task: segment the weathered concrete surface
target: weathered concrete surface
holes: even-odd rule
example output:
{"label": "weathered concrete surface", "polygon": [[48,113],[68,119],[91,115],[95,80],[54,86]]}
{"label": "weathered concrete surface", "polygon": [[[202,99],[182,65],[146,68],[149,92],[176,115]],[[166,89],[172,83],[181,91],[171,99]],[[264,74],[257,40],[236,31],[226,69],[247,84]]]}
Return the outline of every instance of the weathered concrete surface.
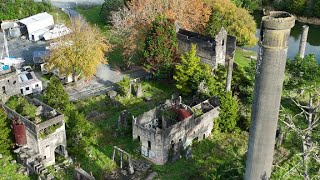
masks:
{"label": "weathered concrete surface", "polygon": [[307,40],[309,28],[309,26],[305,25],[303,26],[303,30],[300,42],[299,51],[299,56],[302,58],[304,58],[305,54],[305,51]]}
{"label": "weathered concrete surface", "polygon": [[285,66],[288,47],[288,39],[290,35],[290,31],[295,22],[295,19],[290,13],[275,11],[270,13],[270,15],[262,18],[259,56],[257,61],[255,85],[253,106],[252,107],[252,117],[250,130],[248,156],[247,157],[245,179],[248,180],[269,179],[270,178],[275,142],[276,131],[283,83]]}

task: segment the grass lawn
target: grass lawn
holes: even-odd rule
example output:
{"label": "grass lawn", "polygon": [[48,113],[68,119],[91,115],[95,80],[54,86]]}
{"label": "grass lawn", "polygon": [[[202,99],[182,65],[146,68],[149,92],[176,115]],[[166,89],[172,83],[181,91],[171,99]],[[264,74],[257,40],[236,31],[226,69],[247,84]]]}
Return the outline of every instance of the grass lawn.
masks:
{"label": "grass lawn", "polygon": [[55,7],[52,7],[52,11],[48,13],[51,14],[54,18],[55,23],[58,23],[69,24],[70,22],[69,16],[60,9]]}
{"label": "grass lawn", "polygon": [[151,81],[142,81],[142,87],[144,92],[143,97],[151,97],[151,100],[147,102],[143,100],[143,98],[117,96],[116,99],[119,103],[118,107],[111,101],[107,95],[102,95],[75,102],[76,105],[80,112],[85,114],[90,122],[94,125],[98,132],[97,141],[97,145],[93,145],[87,148],[87,153],[91,155],[84,157],[79,157],[76,161],[81,163],[82,168],[89,172],[92,171],[96,178],[98,179],[102,178],[103,174],[114,170],[116,166],[111,159],[112,158],[113,146],[118,146],[131,154],[136,159],[141,159],[142,157],[134,151],[138,148],[138,144],[132,140],[132,131],[131,127],[125,130],[125,129],[116,130],[116,124],[119,116],[122,110],[127,110],[135,117],[157,106],[162,103],[167,99],[171,98],[171,96],[175,91],[174,86],[166,83]]}
{"label": "grass lawn", "polygon": [[236,50],[235,57],[235,61],[239,66],[243,67],[248,66],[251,60],[250,61],[250,56],[256,56],[257,54],[256,52],[252,51],[245,50],[238,48]]}

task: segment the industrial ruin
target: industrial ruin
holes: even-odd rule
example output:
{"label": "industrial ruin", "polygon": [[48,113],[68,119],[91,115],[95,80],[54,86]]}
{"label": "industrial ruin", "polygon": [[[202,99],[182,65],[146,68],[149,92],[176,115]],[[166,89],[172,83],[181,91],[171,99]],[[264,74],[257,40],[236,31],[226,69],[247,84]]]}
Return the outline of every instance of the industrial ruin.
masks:
{"label": "industrial ruin", "polygon": [[272,11],[269,15],[262,18],[258,57],[256,69],[256,73],[254,95],[252,110],[249,144],[246,166],[245,179],[270,179],[274,150],[277,125],[284,77],[288,46],[288,42],[291,28],[295,25],[295,17],[286,12],[276,11]]}
{"label": "industrial ruin", "polygon": [[23,116],[7,106],[8,105],[1,104],[5,111],[9,119],[11,119],[15,137],[17,148],[14,152],[18,154],[18,161],[27,167],[28,174],[34,172],[38,174],[42,173],[45,169],[45,167],[55,164],[55,159],[56,153],[65,157],[69,156],[66,149],[66,133],[65,128],[64,115],[52,108],[36,99],[31,99],[27,97],[24,97],[28,102],[36,107],[36,117],[32,119],[27,116]]}
{"label": "industrial ruin", "polygon": [[197,47],[196,55],[200,57],[202,63],[210,65],[213,69],[218,67],[218,64],[226,65],[231,58],[233,58],[233,55],[236,48],[236,37],[229,35],[225,29],[222,27],[218,34],[214,38],[197,33],[182,29],[176,24],[176,29],[178,41],[179,45],[178,45],[180,53],[184,53],[190,51],[192,43],[193,45],[194,43]]}
{"label": "industrial ruin", "polygon": [[[133,139],[138,140],[141,144],[141,154],[154,163],[159,165],[163,165],[169,160],[173,160],[178,158],[182,155],[182,150],[185,150],[189,148],[193,141],[199,141],[204,139],[210,135],[213,128],[213,121],[219,114],[218,103],[212,98],[192,107],[187,106],[181,102],[181,96],[177,99],[167,100],[165,103],[133,119]],[[185,154],[188,155],[188,150]]]}

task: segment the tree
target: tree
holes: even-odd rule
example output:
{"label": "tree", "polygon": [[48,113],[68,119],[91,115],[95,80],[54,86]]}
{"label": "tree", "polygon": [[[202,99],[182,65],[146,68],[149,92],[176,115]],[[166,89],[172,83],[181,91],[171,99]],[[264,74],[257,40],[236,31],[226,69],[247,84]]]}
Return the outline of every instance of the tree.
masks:
{"label": "tree", "polygon": [[[289,133],[296,135],[295,142],[299,140],[301,145],[298,149],[302,151],[296,152],[293,153],[298,156],[300,160],[295,162],[295,163],[287,172],[280,174],[277,173],[277,176],[301,177],[305,179],[315,179],[319,178],[320,166],[320,159],[319,154],[320,150],[319,145],[319,138],[318,133],[320,122],[319,124],[320,116],[319,112],[320,106],[319,92],[313,94],[309,93],[309,96],[307,105],[303,105],[306,103],[299,97],[291,98],[291,99],[294,104],[300,111],[299,113],[293,115],[293,109],[287,109],[283,108],[280,120],[285,126],[285,128],[289,129]],[[293,147],[290,148],[294,149]]]}
{"label": "tree", "polygon": [[229,133],[213,132],[212,136],[198,143],[193,144],[192,151],[192,165],[195,166],[199,173],[200,177],[197,177],[197,179],[242,179],[244,175],[245,165],[245,155],[247,151],[248,133],[244,132],[238,133]]}
{"label": "tree", "polygon": [[44,92],[43,99],[47,104],[55,108],[63,111],[66,110],[67,105],[70,103],[69,100],[69,96],[65,90],[61,82],[56,76],[52,76],[50,79],[49,85],[48,86]]}
{"label": "tree", "polygon": [[286,3],[286,9],[291,13],[299,15],[302,15],[306,5],[306,0],[287,0]]}
{"label": "tree", "polygon": [[128,1],[126,0],[105,0],[103,4],[102,5],[100,13],[100,16],[102,16],[103,20],[104,18],[107,23],[110,23],[111,17],[111,13],[114,11],[118,11],[123,7],[124,7],[126,2]]}
{"label": "tree", "polygon": [[288,60],[287,62],[286,71],[287,77],[285,81],[285,89],[288,91],[297,91],[297,90],[301,92],[306,91],[311,91],[320,86],[320,66],[317,61],[315,55],[311,54],[306,56],[303,59],[298,56],[296,56],[294,60]]}
{"label": "tree", "polygon": [[125,76],[122,80],[118,82],[118,88],[120,92],[123,96],[127,96],[127,97],[131,95],[130,88],[130,78],[127,76]]}
{"label": "tree", "polygon": [[237,123],[239,119],[239,101],[234,95],[233,97],[231,92],[227,92],[219,96],[221,104],[220,106],[219,117],[216,121],[215,123],[217,123],[219,128],[222,132],[229,132],[233,131],[236,127]]}
{"label": "tree", "polygon": [[193,93],[197,91],[199,86],[202,82],[205,82],[204,86],[208,87],[209,94],[215,94],[216,92],[214,83],[214,79],[211,74],[211,69],[208,65],[200,63],[200,59],[201,58],[196,55],[196,45],[192,44],[190,51],[185,53],[186,54],[181,55],[181,61],[180,63],[176,65],[174,79],[176,82],[176,86],[179,91],[183,94],[186,95],[193,92]]}
{"label": "tree", "polygon": [[105,36],[103,36],[97,27],[92,27],[80,18],[77,18],[72,21],[70,29],[73,30],[71,34],[64,37],[55,41],[58,45],[51,50],[47,66],[49,70],[59,69],[59,74],[67,76],[69,75],[73,75],[75,79],[82,74],[87,78],[91,78],[95,74],[97,66],[102,63],[106,63],[105,53],[109,50],[110,46],[106,40]]}
{"label": "tree", "polygon": [[118,11],[113,11],[111,21],[115,28],[120,31],[126,31],[132,29],[133,27],[140,28],[148,27],[157,15],[163,14],[170,19],[172,19],[184,28],[195,31],[202,32],[209,18],[210,14],[210,10],[209,6],[205,4],[203,0],[144,0],[133,0],[128,2],[126,6],[124,6]]}
{"label": "tree", "polygon": [[12,144],[11,140],[10,139],[10,131],[11,131],[9,127],[9,120],[8,120],[6,115],[3,109],[1,107],[0,112],[0,154],[6,154],[6,155],[10,153],[10,151],[9,150]]}
{"label": "tree", "polygon": [[255,45],[257,40],[255,36],[256,26],[255,22],[253,18],[246,9],[238,8],[238,7],[229,0],[217,0],[212,2],[212,12],[206,28],[206,33],[210,36],[215,37],[223,26],[229,34],[237,37],[237,44],[242,45],[246,45],[250,46]]}
{"label": "tree", "polygon": [[174,23],[164,16],[158,16],[152,23],[150,28],[146,36],[144,55],[145,59],[145,65],[147,69],[151,70],[151,72],[160,77],[168,77],[170,78],[174,63],[176,59],[176,55],[178,46],[175,28]]}
{"label": "tree", "polygon": [[150,27],[152,21],[154,21],[156,16],[162,14],[178,24],[183,28],[199,32],[203,32],[210,15],[210,7],[205,4],[203,0],[134,0],[130,1],[118,11],[111,11],[111,22],[113,26],[116,30],[116,33],[121,35],[125,39],[129,40],[124,42],[124,47],[125,51],[123,54],[127,61],[138,51],[143,51],[146,36],[145,35]]}
{"label": "tree", "polygon": [[73,153],[82,152],[80,151],[84,152],[89,145],[93,145],[96,144],[96,136],[97,132],[94,126],[86,119],[84,114],[74,109],[74,110],[69,113],[69,117],[67,125],[68,125],[67,134],[69,145]]}
{"label": "tree", "polygon": [[0,0],[0,19],[3,20],[7,20],[20,19],[37,14],[38,13],[45,12],[49,12],[53,9],[52,8],[50,1],[46,0],[37,3],[32,0],[10,0],[12,1],[6,0]]}

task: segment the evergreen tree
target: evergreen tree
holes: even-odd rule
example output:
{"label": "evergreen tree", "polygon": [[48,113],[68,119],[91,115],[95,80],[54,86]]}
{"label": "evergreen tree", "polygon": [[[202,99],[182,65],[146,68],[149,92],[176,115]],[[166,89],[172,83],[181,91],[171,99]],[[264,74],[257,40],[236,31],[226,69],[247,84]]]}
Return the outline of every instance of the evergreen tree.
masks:
{"label": "evergreen tree", "polygon": [[220,106],[219,117],[216,121],[216,122],[219,128],[222,132],[229,132],[233,131],[236,127],[237,123],[239,119],[239,101],[234,95],[233,97],[231,92],[227,92],[219,96],[221,104]]}
{"label": "evergreen tree", "polygon": [[176,86],[178,90],[185,95],[196,92],[197,91],[200,84],[200,83],[205,82],[205,86],[207,86],[208,90],[209,91],[207,95],[213,95],[217,92],[216,89],[215,81],[211,73],[211,69],[209,65],[203,64],[200,62],[200,58],[196,54],[196,45],[193,44],[189,52],[187,52],[181,56],[181,60],[180,64],[176,65],[174,79],[176,82]]}
{"label": "evergreen tree", "polygon": [[175,26],[173,22],[164,16],[158,16],[152,23],[150,28],[146,36],[144,55],[146,60],[145,64],[146,68],[159,77],[164,78],[170,78],[173,70],[176,53],[178,45],[176,35]]}
{"label": "evergreen tree", "polygon": [[65,90],[60,80],[55,76],[54,76],[50,78],[50,82],[47,88],[44,92],[43,100],[49,105],[55,108],[63,111],[64,109],[65,111],[69,103],[69,96]]}
{"label": "evergreen tree", "polygon": [[11,131],[9,127],[9,120],[8,120],[6,115],[3,109],[0,109],[0,154],[9,154],[9,149],[11,146],[10,131]]}

